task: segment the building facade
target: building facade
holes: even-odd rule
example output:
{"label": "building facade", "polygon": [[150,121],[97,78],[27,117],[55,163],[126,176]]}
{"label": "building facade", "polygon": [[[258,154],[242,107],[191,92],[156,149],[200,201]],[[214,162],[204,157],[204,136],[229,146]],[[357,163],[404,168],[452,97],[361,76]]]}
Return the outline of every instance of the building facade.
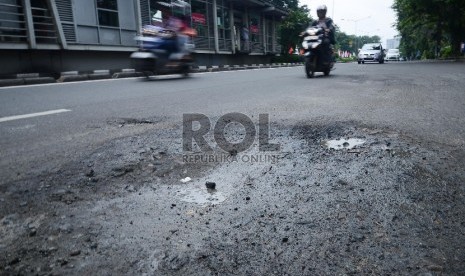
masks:
{"label": "building facade", "polygon": [[401,39],[400,37],[396,37],[392,39],[387,39],[386,44],[386,48],[389,49],[398,49],[400,45],[400,41]]}
{"label": "building facade", "polygon": [[137,44],[134,38],[145,24],[163,25],[170,16],[181,14],[186,15],[189,24],[197,30],[198,36],[194,39],[197,62],[202,65],[238,64],[264,62],[271,56],[280,53],[278,25],[287,12],[276,8],[267,1],[256,0],[91,0],[0,0],[0,59],[2,64],[0,74],[6,74],[22,72],[56,72],[74,70],[113,69],[129,68],[129,54],[137,49]]}

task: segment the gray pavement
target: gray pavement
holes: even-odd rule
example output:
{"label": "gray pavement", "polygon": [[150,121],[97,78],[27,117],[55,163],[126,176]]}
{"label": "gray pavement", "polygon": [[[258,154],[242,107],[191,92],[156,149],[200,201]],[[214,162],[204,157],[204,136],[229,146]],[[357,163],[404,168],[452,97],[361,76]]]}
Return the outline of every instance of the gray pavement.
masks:
{"label": "gray pavement", "polygon": [[[0,260],[0,270],[7,273],[128,274],[141,273],[170,275],[249,274],[397,274],[430,273],[460,274],[465,268],[459,258],[464,255],[463,220],[464,202],[463,171],[465,132],[465,63],[433,63],[339,64],[330,77],[306,78],[302,67],[266,69],[195,74],[191,78],[154,80],[128,79],[4,88],[0,88],[0,189],[1,219],[4,226],[0,249],[6,253]],[[257,121],[260,113],[268,113],[272,124],[273,139],[281,144],[283,160],[278,164],[182,164],[182,115],[186,113],[202,113],[214,119],[231,112],[245,113]],[[324,142],[333,138],[364,138],[365,146],[342,152],[325,149]],[[201,187],[208,179],[217,182],[218,194],[206,195],[220,202],[207,206],[195,199],[206,197]],[[2,118],[61,109],[67,112],[2,122]],[[192,176],[193,182],[181,185],[180,178]]]}
{"label": "gray pavement", "polygon": [[[192,78],[145,82],[129,79],[0,89],[1,102],[0,117],[25,114],[65,108],[73,111],[69,113],[1,123],[2,167],[15,166],[18,173],[28,170],[11,162],[11,157],[22,162],[44,163],[43,156],[69,156],[94,147],[98,143],[119,136],[118,132],[99,131],[110,120],[121,118],[162,118],[180,124],[183,113],[197,112],[212,116],[219,116],[229,112],[239,112],[250,114],[269,113],[273,121],[289,120],[294,122],[317,120],[351,120],[393,128],[413,136],[456,146],[463,146],[465,134],[465,104],[463,91],[463,63],[390,63],[385,65],[371,64],[360,66],[353,64],[339,64],[331,78],[320,77],[313,80],[306,79],[301,68],[288,68],[196,74]],[[2,172],[5,177],[9,172]],[[64,160],[54,160],[60,163]]]}

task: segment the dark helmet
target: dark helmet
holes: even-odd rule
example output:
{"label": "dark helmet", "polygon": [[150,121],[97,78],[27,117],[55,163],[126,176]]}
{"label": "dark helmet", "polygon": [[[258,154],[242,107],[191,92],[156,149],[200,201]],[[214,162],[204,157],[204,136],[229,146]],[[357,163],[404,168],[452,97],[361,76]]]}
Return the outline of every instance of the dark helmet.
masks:
{"label": "dark helmet", "polygon": [[322,19],[326,17],[327,10],[327,6],[325,5],[321,5],[317,7],[317,14],[320,19]]}

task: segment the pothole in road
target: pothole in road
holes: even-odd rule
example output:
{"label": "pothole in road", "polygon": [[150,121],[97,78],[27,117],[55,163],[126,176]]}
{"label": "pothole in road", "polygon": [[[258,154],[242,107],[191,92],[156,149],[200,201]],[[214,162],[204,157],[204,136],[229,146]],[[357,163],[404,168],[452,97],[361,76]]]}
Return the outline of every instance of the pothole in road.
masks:
{"label": "pothole in road", "polygon": [[[203,207],[220,204],[226,201],[230,198],[234,198],[234,196],[239,191],[244,188],[244,184],[248,179],[251,169],[259,171],[263,169],[264,164],[252,164],[244,162],[232,162],[230,163],[224,163],[203,176],[180,186],[176,193],[178,200],[199,205]],[[215,189],[208,189],[206,183],[209,182],[215,182]]]}
{"label": "pothole in road", "polygon": [[362,139],[352,138],[348,139],[339,139],[326,141],[324,144],[327,148],[337,150],[348,149],[352,149],[358,146],[362,145],[366,143],[366,140]]}
{"label": "pothole in road", "polygon": [[179,196],[181,201],[198,204],[202,206],[212,205],[216,205],[225,201],[227,197],[224,193],[214,190],[206,189],[204,186],[198,185],[191,187],[178,191],[177,195]]}
{"label": "pothole in road", "polygon": [[[227,173],[227,169],[223,168],[218,168],[219,172],[215,172],[208,177],[208,179],[202,178],[194,182],[190,182],[176,192],[178,199],[184,202],[197,204],[203,207],[211,205],[217,205],[223,202],[238,189],[240,185],[234,185],[234,183],[241,183],[239,177],[241,173]],[[209,179],[214,179],[216,184],[216,189],[207,189],[205,183],[209,181]],[[228,165],[223,167],[229,167]]]}
{"label": "pothole in road", "polygon": [[[181,144],[175,131],[164,130],[116,140],[103,146],[78,164],[70,164],[59,173],[43,178],[51,190],[44,189],[44,197],[16,188],[14,197],[6,198],[8,205],[18,206],[30,195],[28,208],[34,208],[40,213],[57,213],[41,222],[45,227],[24,221],[17,225],[38,227],[27,244],[21,243],[28,234],[17,235],[4,249],[12,256],[7,260],[0,258],[0,267],[5,267],[14,260],[21,260],[21,264],[11,264],[12,270],[24,275],[45,262],[54,263],[57,258],[70,255],[66,248],[79,248],[83,253],[72,258],[76,274],[101,274],[102,270],[165,275],[184,274],[203,275],[212,273],[211,266],[220,274],[250,274],[252,268],[262,275],[274,270],[278,274],[396,274],[401,263],[429,272],[422,257],[427,254],[438,260],[446,256],[449,264],[456,266],[444,273],[457,271],[464,265],[453,259],[460,251],[463,210],[463,180],[459,166],[461,159],[453,159],[446,148],[428,148],[416,141],[385,131],[343,122],[332,124],[296,126],[292,129],[281,127],[271,141],[280,143],[283,159],[276,165],[260,163],[178,164]],[[55,234],[48,225],[63,226],[64,214],[68,222],[83,225],[74,228],[72,233],[63,233],[52,244],[57,252],[46,256],[36,249]],[[357,270],[345,267],[347,262],[355,263],[375,255],[369,268]],[[359,155],[347,154],[342,150],[364,145],[368,148]],[[59,202],[53,199],[48,206],[44,203],[50,194],[59,195]],[[327,268],[325,255],[334,257],[335,265]],[[53,267],[51,273],[59,274],[67,268],[60,265]],[[207,190],[206,182],[216,182],[216,192]],[[145,260],[139,256],[153,256],[154,251],[165,255]],[[308,258],[301,258],[302,252],[317,252]],[[133,189],[120,189],[121,185],[133,184]],[[337,149],[328,154],[328,142]],[[81,198],[67,203],[68,195]],[[181,184],[187,175],[195,180]],[[87,180],[95,173],[98,183]],[[249,268],[247,260],[253,260],[256,266]],[[126,266],[128,258],[137,268]],[[200,207],[217,206],[196,212]],[[439,170],[435,165],[440,163],[446,168]],[[353,253],[338,251],[345,247]],[[115,256],[109,262],[107,255]],[[309,267],[321,268],[312,271]]]}
{"label": "pothole in road", "polygon": [[159,120],[153,119],[148,119],[144,118],[140,119],[136,118],[114,118],[116,119],[111,119],[106,122],[110,125],[117,125],[121,127],[127,125],[151,125],[155,124],[160,121]]}

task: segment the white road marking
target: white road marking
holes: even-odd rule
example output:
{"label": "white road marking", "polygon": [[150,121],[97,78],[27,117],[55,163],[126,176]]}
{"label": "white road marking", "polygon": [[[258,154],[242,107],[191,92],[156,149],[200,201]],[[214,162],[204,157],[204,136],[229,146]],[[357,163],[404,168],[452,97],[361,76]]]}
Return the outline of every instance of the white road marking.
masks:
{"label": "white road marking", "polygon": [[27,114],[21,115],[11,116],[0,118],[0,123],[3,122],[11,121],[16,120],[30,118],[34,117],[43,116],[49,115],[62,113],[66,112],[70,112],[72,110],[64,109],[61,109],[57,110],[52,110],[43,112]]}

